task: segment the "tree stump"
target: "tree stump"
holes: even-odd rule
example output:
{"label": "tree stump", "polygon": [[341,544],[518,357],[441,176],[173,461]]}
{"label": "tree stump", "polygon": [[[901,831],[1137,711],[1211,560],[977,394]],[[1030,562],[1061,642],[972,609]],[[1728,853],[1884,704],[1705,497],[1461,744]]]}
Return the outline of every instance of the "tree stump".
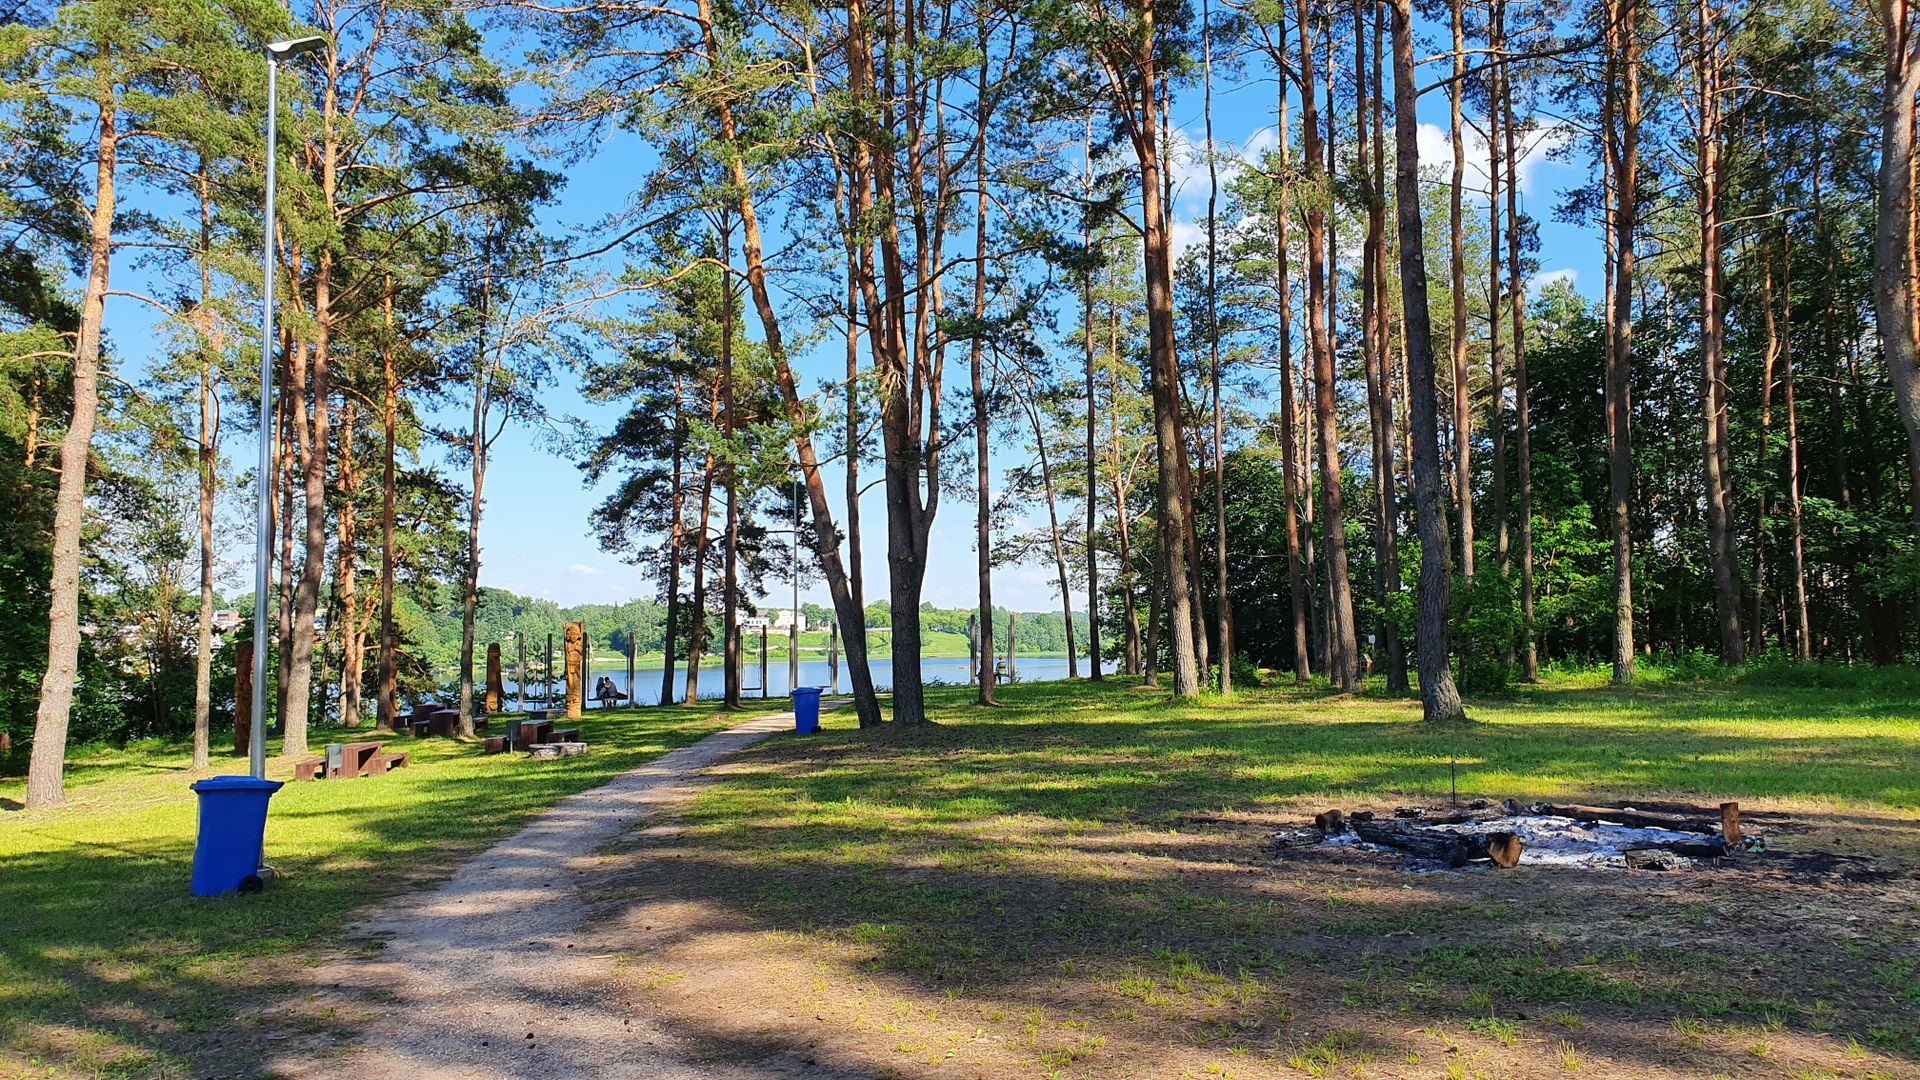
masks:
{"label": "tree stump", "polygon": [[1497,865],[1503,869],[1512,869],[1520,860],[1523,845],[1519,838],[1513,833],[1501,831],[1486,833],[1484,839],[1488,857]]}

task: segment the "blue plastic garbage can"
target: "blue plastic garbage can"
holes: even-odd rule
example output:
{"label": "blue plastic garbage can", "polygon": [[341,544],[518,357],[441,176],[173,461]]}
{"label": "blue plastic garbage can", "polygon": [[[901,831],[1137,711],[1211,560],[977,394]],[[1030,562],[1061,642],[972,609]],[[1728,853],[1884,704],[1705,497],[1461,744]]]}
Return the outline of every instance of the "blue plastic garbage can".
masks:
{"label": "blue plastic garbage can", "polygon": [[790,694],[794,706],[796,734],[811,734],[819,731],[819,703],[822,690],[818,687],[794,687]]}
{"label": "blue plastic garbage can", "polygon": [[264,830],[270,797],[282,786],[282,782],[239,776],[216,776],[194,783],[191,788],[199,797],[198,832],[190,886],[193,896],[216,896],[239,890],[247,879],[256,878],[261,866]]}

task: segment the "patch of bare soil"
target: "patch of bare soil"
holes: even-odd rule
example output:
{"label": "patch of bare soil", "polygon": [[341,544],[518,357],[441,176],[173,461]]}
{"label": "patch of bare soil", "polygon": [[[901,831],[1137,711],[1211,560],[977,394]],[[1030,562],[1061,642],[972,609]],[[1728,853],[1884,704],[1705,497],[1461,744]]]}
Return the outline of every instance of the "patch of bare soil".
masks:
{"label": "patch of bare soil", "polygon": [[1410,873],[1372,851],[1270,849],[1278,814],[1184,818],[1171,828],[1070,826],[1045,818],[997,817],[943,832],[876,835],[852,827],[810,850],[782,843],[768,825],[757,843],[714,844],[712,831],[670,819],[636,834],[591,886],[595,949],[618,955],[618,986],[673,1034],[718,1060],[772,1057],[838,1075],[885,1077],[1301,1077],[1920,1077],[1920,881],[1909,861],[1878,859],[1864,877],[1853,860],[1800,851],[1805,837],[1841,848],[1895,835],[1912,844],[1913,822],[1802,812],[1794,828],[1770,828],[1767,860],[1754,869],[1681,873],[1539,867]]}

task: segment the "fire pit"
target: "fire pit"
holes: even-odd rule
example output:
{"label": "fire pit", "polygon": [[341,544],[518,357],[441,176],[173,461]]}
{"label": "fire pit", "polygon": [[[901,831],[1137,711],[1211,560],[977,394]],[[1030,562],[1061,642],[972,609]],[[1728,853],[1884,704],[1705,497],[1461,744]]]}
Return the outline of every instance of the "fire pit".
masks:
{"label": "fire pit", "polygon": [[1312,826],[1278,832],[1271,840],[1279,849],[1318,846],[1399,854],[1412,869],[1455,869],[1479,862],[1509,869],[1524,862],[1530,865],[1679,871],[1765,849],[1763,839],[1742,830],[1738,803],[1726,803],[1713,810],[1690,808],[1682,812],[1642,810],[1631,807],[1544,804],[1522,805],[1510,800],[1498,805],[1481,801],[1454,812],[1400,807],[1391,818],[1380,818],[1365,810],[1348,815],[1332,809],[1317,816]]}

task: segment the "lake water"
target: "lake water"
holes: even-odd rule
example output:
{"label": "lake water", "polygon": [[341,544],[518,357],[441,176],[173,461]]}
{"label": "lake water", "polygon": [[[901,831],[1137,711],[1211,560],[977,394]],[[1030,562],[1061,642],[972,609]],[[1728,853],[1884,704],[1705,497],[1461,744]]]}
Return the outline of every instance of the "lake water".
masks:
{"label": "lake water", "polygon": [[[926,684],[966,685],[969,662],[964,658],[924,658],[920,664]],[[1054,681],[1068,677],[1066,658],[1036,657],[1017,660],[1017,671],[1020,682]],[[637,705],[658,704],[663,668],[657,665],[637,669],[639,688]],[[702,664],[698,690],[701,699],[720,699],[725,691],[723,666]],[[589,697],[599,676],[609,676],[623,693],[628,690],[624,662],[604,661],[593,665],[585,685]],[[765,696],[781,698],[788,696],[788,666],[784,658],[769,658],[767,673],[768,684]],[[831,686],[829,668],[825,661],[803,660],[798,667],[801,686]],[[892,664],[889,658],[872,658],[868,664],[877,688],[885,691],[892,686]],[[743,698],[760,698],[758,658],[749,656],[743,676]],[[685,672],[683,664],[674,673],[674,693],[677,699],[684,694]],[[545,693],[543,684],[528,685],[528,701],[533,704]],[[842,692],[851,693],[851,680],[844,661],[840,666]],[[553,688],[556,699],[564,698],[564,684],[557,680]],[[512,683],[507,683],[509,704],[517,704]],[[1103,669],[1112,674],[1118,667],[1110,661]],[[1079,667],[1083,675],[1088,669],[1083,658]]]}

